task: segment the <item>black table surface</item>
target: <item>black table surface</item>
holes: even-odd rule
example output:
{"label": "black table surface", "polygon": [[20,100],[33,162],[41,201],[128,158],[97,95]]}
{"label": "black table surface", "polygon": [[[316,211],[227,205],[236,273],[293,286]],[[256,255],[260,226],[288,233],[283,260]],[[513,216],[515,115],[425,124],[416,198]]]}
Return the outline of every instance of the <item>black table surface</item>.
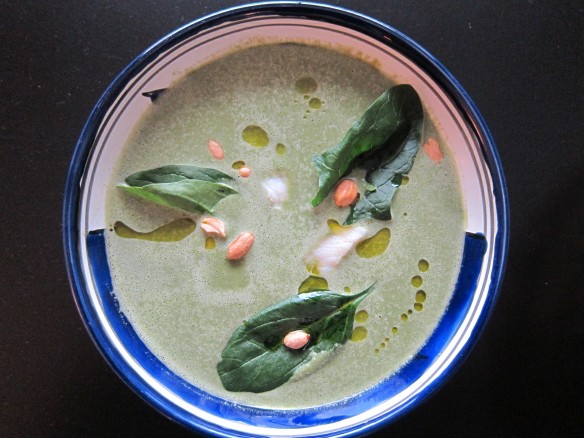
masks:
{"label": "black table surface", "polygon": [[[577,0],[516,0],[366,1],[350,0],[327,2],[359,11],[387,23],[411,37],[438,58],[461,83],[481,111],[497,143],[507,180],[511,208],[511,237],[506,275],[495,310],[480,340],[464,364],[442,388],[417,408],[372,436],[584,436],[583,370],[584,336],[584,193],[584,3]],[[188,431],[156,412],[117,377],[95,348],[78,315],[71,293],[65,268],[61,234],[61,211],[66,174],[76,141],[95,102],[115,76],[139,53],[170,31],[198,17],[242,2],[221,0],[211,1],[15,1],[1,0],[0,5],[0,103],[0,191],[3,206],[0,227],[6,234],[0,247],[0,436],[56,436],[63,437],[192,436]]]}

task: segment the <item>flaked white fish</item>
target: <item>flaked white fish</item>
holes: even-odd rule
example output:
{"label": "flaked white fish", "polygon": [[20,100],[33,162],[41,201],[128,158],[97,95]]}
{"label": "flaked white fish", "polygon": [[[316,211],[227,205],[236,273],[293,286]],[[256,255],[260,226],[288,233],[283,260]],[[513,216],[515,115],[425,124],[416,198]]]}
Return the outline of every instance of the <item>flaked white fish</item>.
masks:
{"label": "flaked white fish", "polygon": [[337,266],[345,255],[354,248],[354,246],[366,236],[367,230],[365,227],[359,226],[358,227],[350,228],[340,233],[331,235],[327,237],[318,244],[306,258],[306,260],[309,264],[316,263],[322,272],[328,271]]}
{"label": "flaked white fish", "polygon": [[262,182],[262,186],[266,193],[272,205],[279,207],[288,197],[288,188],[287,181],[284,177],[275,176],[267,179]]}

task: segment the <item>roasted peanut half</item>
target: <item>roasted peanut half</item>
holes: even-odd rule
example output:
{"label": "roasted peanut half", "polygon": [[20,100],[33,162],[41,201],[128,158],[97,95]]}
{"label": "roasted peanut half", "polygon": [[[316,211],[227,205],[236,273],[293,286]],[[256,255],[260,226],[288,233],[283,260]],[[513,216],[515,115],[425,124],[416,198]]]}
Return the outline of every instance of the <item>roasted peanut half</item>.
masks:
{"label": "roasted peanut half", "polygon": [[215,237],[219,237],[226,238],[225,224],[219,219],[212,217],[208,217],[203,219],[201,223],[201,227],[207,236]]}
{"label": "roasted peanut half", "polygon": [[308,343],[310,339],[310,334],[302,330],[296,330],[287,334],[284,338],[283,343],[287,348],[294,349],[300,349],[304,347]]}
{"label": "roasted peanut half", "polygon": [[439,143],[433,138],[428,138],[426,142],[423,146],[423,149],[430,159],[436,163],[440,163],[443,158],[443,155],[441,151]]}
{"label": "roasted peanut half", "polygon": [[222,160],[224,157],[224,152],[222,147],[221,144],[214,140],[209,140],[208,144],[208,148],[210,153],[214,158],[218,160]]}
{"label": "roasted peanut half", "polygon": [[243,232],[237,236],[233,242],[229,245],[226,258],[233,261],[238,260],[244,257],[249,251],[255,240],[255,236],[249,232]]}
{"label": "roasted peanut half", "polygon": [[252,173],[251,168],[245,166],[239,169],[239,175],[244,178],[248,178],[251,174]]}
{"label": "roasted peanut half", "polygon": [[348,206],[352,204],[356,199],[359,193],[358,188],[356,182],[350,179],[343,179],[338,185],[335,190],[333,197],[336,206],[343,208]]}

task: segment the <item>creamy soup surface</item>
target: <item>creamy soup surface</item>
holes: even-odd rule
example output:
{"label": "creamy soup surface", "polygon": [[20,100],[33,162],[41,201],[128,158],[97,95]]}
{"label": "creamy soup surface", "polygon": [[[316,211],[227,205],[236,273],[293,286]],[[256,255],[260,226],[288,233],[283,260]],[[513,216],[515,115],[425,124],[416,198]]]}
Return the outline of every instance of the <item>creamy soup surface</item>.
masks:
{"label": "creamy soup surface", "polygon": [[[427,115],[422,143],[430,136],[439,140],[444,157],[439,163],[432,161],[421,147],[407,181],[398,190],[392,205],[391,221],[360,221],[370,237],[383,227],[391,230],[389,247],[378,257],[362,258],[352,250],[336,268],[322,274],[333,291],[356,294],[376,282],[375,291],[360,304],[354,326],[354,339],[311,363],[280,387],[263,393],[231,392],[224,390],[216,369],[229,338],[243,321],[272,304],[298,293],[298,287],[309,275],[305,258],[315,244],[330,233],[327,220],[334,219],[342,223],[350,209],[335,207],[331,193],[317,209],[309,204],[318,189],[318,176],[311,157],[337,144],[351,125],[383,91],[395,84],[371,64],[334,50],[299,44],[272,44],[240,50],[208,64],[182,78],[154,101],[117,161],[107,203],[108,226],[119,220],[137,231],[149,231],[179,218],[190,217],[198,223],[195,231],[179,242],[154,242],[120,237],[110,229],[106,234],[107,252],[117,299],[124,314],[150,350],[177,375],[212,394],[252,406],[272,408],[303,408],[335,402],[364,391],[396,372],[420,350],[437,325],[450,299],[459,272],[465,221],[464,205],[452,156]],[[215,168],[236,178],[231,184],[240,193],[225,198],[215,206],[216,214],[227,225],[227,239],[216,239],[216,248],[208,249],[199,223],[204,216],[162,207],[132,197],[116,188],[129,174],[170,164],[184,164]],[[250,231],[257,237],[251,250],[239,264],[225,259],[228,244],[242,231]],[[284,178],[288,186],[288,198],[280,207],[272,205],[261,183],[273,176]],[[243,140],[242,133],[247,126],[260,126],[270,137],[267,147],[254,147]],[[213,159],[206,146],[210,138],[224,146],[224,160]],[[253,173],[242,179],[232,164],[243,160]],[[317,90],[297,86],[299,78],[314,78]],[[350,176],[360,181],[365,173],[353,172]]]}

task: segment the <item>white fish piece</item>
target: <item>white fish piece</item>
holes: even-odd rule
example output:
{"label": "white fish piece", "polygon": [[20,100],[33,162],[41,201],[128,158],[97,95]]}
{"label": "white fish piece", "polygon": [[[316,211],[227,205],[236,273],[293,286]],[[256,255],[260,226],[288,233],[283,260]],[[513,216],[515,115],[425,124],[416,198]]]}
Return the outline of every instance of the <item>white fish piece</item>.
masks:
{"label": "white fish piece", "polygon": [[285,178],[278,176],[274,176],[262,181],[262,186],[266,193],[270,201],[274,206],[279,208],[284,201],[288,198],[288,186],[287,181]]}
{"label": "white fish piece", "polygon": [[318,244],[306,258],[308,263],[312,263],[316,262],[322,272],[328,271],[337,266],[345,255],[360,241],[367,235],[367,228],[359,225],[358,227],[350,228],[338,234],[334,234],[327,237]]}

